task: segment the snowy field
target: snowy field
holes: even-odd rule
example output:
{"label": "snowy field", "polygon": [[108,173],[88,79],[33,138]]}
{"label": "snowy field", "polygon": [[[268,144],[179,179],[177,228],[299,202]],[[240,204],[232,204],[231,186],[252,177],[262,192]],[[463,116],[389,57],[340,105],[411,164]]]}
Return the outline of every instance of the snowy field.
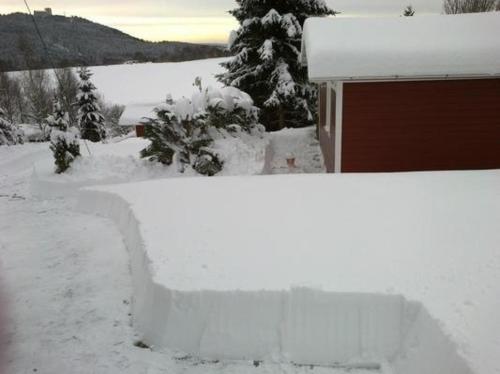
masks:
{"label": "snowy field", "polygon": [[[193,84],[197,77],[201,78],[203,87],[221,88],[221,83],[214,77],[225,70],[219,65],[228,58],[214,58],[184,62],[164,63],[145,63],[103,66],[89,67],[93,75],[91,80],[106,103],[124,105],[126,110],[120,120],[122,125],[136,125],[145,117],[154,117],[154,108],[166,101],[167,95],[171,94],[173,98],[191,97],[194,88]],[[54,78],[53,71],[49,69],[49,73]],[[10,74],[17,75],[20,73],[15,72]]]}
{"label": "snowy field", "polygon": [[197,76],[201,78],[203,87],[213,86],[218,88],[222,85],[216,80],[215,75],[223,72],[223,68],[219,65],[228,58],[209,59],[176,63],[146,63],[127,65],[100,66],[90,68],[93,74],[92,81],[106,102],[127,106],[120,122],[125,125],[135,125],[144,117],[154,117],[153,109],[159,105],[165,102],[168,93],[174,98],[191,97],[193,90],[193,84]]}

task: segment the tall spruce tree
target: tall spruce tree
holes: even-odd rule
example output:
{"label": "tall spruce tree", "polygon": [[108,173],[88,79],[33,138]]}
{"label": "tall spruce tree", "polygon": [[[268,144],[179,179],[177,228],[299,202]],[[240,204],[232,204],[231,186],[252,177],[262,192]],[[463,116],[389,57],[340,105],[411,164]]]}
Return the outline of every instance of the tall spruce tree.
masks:
{"label": "tall spruce tree", "polygon": [[306,68],[299,61],[303,25],[307,17],[334,15],[336,12],[329,8],[323,0],[236,0],[240,7],[230,12],[240,23],[240,28],[232,35],[229,49],[234,58],[222,65],[228,70],[217,78],[226,85],[236,87],[250,95],[261,112],[261,122],[271,131],[287,127],[301,127],[313,124],[316,116],[317,96],[316,88],[308,82]]}
{"label": "tall spruce tree", "polygon": [[51,139],[50,148],[54,156],[57,174],[64,173],[75,159],[80,156],[80,149],[77,137],[76,132],[69,128],[69,117],[58,100],[54,100],[53,114],[48,117],[46,121],[51,129]]}
{"label": "tall spruce tree", "polygon": [[81,138],[94,142],[98,142],[105,139],[105,121],[98,104],[98,98],[94,92],[96,88],[90,80],[92,74],[89,69],[82,67],[79,71],[80,82],[79,85],[79,92],[77,96],[77,101],[79,109],[78,114],[78,121],[81,133]]}
{"label": "tall spruce tree", "polygon": [[0,145],[6,145],[23,144],[23,134],[16,125],[7,120],[5,111],[0,107]]}

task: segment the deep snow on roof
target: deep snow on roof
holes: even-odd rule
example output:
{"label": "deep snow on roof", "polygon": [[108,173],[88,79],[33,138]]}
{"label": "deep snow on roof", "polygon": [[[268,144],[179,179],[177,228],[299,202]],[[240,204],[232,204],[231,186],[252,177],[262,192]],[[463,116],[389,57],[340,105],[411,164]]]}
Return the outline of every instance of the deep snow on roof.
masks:
{"label": "deep snow on roof", "polygon": [[391,77],[481,76],[500,75],[500,12],[459,15],[440,15],[382,18],[310,18],[305,22],[302,46],[302,62],[308,66],[310,80],[335,79],[339,80],[356,79],[379,79]]}

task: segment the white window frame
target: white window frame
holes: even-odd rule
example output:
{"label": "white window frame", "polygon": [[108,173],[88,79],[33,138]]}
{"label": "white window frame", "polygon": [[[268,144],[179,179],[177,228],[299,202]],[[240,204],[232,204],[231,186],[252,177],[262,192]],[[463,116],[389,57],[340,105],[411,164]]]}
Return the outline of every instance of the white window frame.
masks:
{"label": "white window frame", "polygon": [[327,82],[326,87],[326,109],[325,107],[326,113],[325,130],[330,136],[331,128],[331,91],[335,89],[334,84],[333,86],[332,82]]}

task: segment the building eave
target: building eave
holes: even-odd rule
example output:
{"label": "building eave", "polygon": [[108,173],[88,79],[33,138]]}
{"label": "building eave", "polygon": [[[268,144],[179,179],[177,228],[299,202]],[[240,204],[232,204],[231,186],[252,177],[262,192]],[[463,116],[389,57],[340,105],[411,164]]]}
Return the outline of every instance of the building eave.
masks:
{"label": "building eave", "polygon": [[396,81],[439,80],[450,80],[473,79],[483,79],[500,78],[500,73],[493,74],[480,73],[476,74],[462,74],[428,75],[403,75],[381,76],[335,76],[327,77],[309,78],[309,81],[313,83],[319,83],[335,81],[344,82],[369,82]]}

